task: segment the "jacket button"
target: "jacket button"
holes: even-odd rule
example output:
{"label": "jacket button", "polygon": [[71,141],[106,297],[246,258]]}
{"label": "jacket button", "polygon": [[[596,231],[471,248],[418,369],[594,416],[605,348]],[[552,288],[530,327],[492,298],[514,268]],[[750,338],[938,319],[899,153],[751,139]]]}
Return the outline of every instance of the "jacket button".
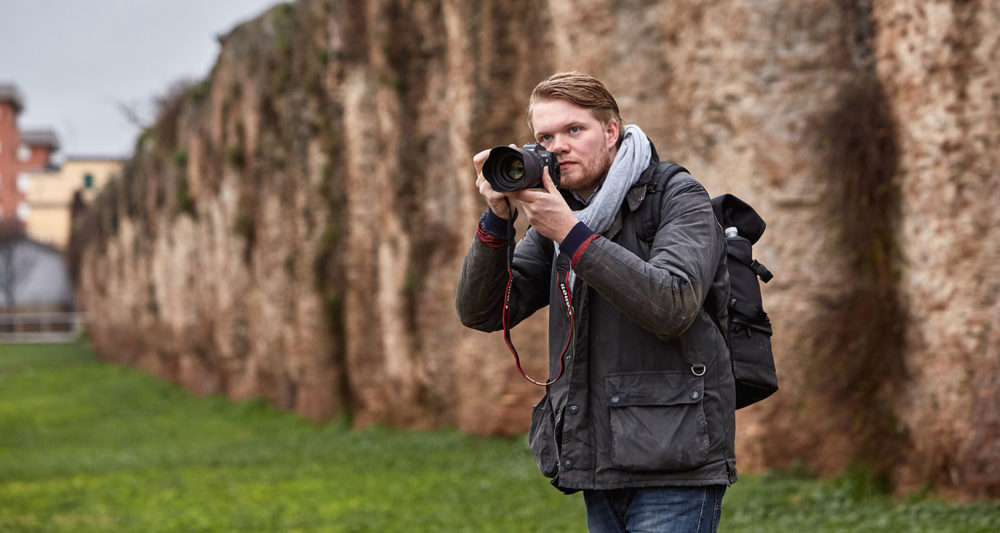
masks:
{"label": "jacket button", "polygon": [[699,392],[697,391],[693,391],[690,396],[691,396],[692,399],[698,399],[699,397]]}
{"label": "jacket button", "polygon": [[570,413],[576,414],[579,410],[579,407],[576,405],[570,405],[569,408]]}
{"label": "jacket button", "polygon": [[564,468],[568,469],[572,468],[573,464],[574,463],[570,460],[565,460],[563,463]]}
{"label": "jacket button", "polygon": [[613,395],[610,400],[612,404],[616,404],[620,403],[620,397],[617,395]]}

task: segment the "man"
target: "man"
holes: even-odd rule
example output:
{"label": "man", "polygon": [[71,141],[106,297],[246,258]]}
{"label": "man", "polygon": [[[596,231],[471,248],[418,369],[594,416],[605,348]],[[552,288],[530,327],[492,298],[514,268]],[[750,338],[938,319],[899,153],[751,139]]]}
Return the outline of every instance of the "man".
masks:
{"label": "man", "polygon": [[[538,468],[564,492],[584,491],[590,531],[716,531],[725,487],[737,480],[734,455],[734,383],[726,341],[719,324],[726,324],[729,287],[725,259],[725,239],[704,188],[685,171],[667,180],[661,195],[646,192],[661,181],[668,165],[659,163],[653,146],[637,126],[624,127],[615,99],[598,79],[571,71],[550,76],[532,91],[527,120],[536,141],[557,156],[561,177],[559,189],[544,171],[543,187],[497,194],[481,174],[489,150],[476,154],[477,186],[489,205],[465,260],[455,303],[464,325],[483,331],[501,330],[508,271],[506,264],[506,224],[518,205],[531,226],[514,251],[508,325],[513,325],[550,304],[550,376],[562,375],[548,386],[546,394],[533,410],[529,440]],[[569,278],[571,287],[572,323],[560,283]]]}

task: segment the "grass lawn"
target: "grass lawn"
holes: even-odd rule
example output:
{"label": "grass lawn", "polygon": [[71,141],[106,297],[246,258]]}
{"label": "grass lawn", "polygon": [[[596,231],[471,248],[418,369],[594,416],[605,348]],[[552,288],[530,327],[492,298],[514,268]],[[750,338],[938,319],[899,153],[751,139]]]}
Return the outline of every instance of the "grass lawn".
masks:
{"label": "grass lawn", "polygon": [[[452,430],[421,432],[375,428],[353,432],[338,422],[317,426],[287,413],[277,412],[258,401],[234,403],[220,397],[194,398],[177,387],[126,368],[98,363],[84,344],[42,345],[0,344],[0,532],[17,531],[186,531],[586,531],[582,497],[560,495],[537,472],[524,439],[475,438]],[[1000,531],[1000,503],[962,505],[925,498],[894,500],[881,495],[859,475],[823,481],[789,474],[746,476],[727,493],[721,531]]]}

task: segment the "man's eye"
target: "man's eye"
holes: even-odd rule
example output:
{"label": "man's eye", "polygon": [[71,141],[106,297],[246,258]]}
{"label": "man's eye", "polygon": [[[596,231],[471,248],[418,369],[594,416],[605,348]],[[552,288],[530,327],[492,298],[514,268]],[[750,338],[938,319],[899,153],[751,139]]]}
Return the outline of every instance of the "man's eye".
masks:
{"label": "man's eye", "polygon": [[568,130],[572,133],[577,133],[582,130],[581,129],[581,128],[577,126],[570,128],[570,130]]}

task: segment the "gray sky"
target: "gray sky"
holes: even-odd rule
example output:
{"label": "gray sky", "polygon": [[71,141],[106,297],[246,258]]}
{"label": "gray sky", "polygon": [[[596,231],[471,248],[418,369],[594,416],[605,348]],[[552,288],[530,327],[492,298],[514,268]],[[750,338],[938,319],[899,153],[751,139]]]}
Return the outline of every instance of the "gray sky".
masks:
{"label": "gray sky", "polygon": [[183,79],[203,79],[210,71],[220,50],[215,36],[227,33],[239,23],[253,18],[282,0],[0,0],[0,83],[14,83],[24,98],[25,108],[18,118],[21,129],[53,129],[62,143],[58,156],[129,156],[139,131],[126,118],[120,108],[122,104],[137,110],[146,121],[152,121],[154,100],[165,93],[173,83]]}

